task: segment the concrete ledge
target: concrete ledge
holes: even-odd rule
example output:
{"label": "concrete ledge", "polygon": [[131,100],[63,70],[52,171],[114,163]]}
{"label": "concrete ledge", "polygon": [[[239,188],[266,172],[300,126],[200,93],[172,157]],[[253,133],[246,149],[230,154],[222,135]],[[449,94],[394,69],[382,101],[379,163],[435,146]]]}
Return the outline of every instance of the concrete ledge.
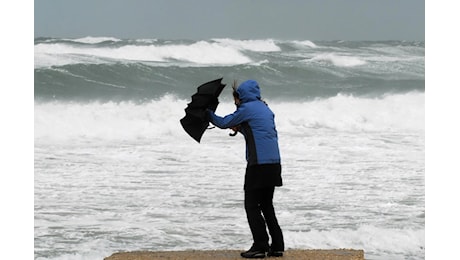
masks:
{"label": "concrete ledge", "polygon": [[[239,254],[244,250],[220,250],[198,251],[163,251],[157,252],[145,251],[123,252],[115,253],[108,257],[104,258],[104,260],[152,260],[159,259],[182,260],[197,260],[226,259],[224,260],[233,259],[243,259]],[[281,258],[270,258],[273,259],[278,259],[282,260],[289,259],[314,260],[364,260],[364,250],[344,249],[316,250],[288,250],[284,252],[284,256]]]}

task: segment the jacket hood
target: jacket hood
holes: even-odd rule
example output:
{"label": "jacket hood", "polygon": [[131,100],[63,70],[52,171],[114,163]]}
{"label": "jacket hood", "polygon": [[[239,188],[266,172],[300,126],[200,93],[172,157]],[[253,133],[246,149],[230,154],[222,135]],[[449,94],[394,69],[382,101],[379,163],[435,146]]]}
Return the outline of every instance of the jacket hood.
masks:
{"label": "jacket hood", "polygon": [[240,84],[236,91],[237,92],[242,103],[259,100],[261,99],[260,90],[258,83],[254,80],[247,80]]}

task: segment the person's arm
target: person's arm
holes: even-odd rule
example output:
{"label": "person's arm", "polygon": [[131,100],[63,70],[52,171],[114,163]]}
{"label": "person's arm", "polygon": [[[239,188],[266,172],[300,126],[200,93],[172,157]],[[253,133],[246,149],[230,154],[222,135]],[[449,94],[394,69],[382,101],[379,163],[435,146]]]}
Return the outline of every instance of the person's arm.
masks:
{"label": "person's arm", "polygon": [[208,110],[210,122],[214,124],[216,126],[222,129],[225,129],[235,127],[241,124],[244,120],[244,108],[239,107],[235,112],[224,117],[217,116],[213,111],[209,110]]}

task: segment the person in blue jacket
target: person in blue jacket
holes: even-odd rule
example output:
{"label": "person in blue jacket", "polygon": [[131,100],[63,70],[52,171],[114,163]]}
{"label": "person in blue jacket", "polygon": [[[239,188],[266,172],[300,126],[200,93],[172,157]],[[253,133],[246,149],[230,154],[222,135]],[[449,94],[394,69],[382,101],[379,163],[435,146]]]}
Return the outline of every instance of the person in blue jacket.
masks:
{"label": "person in blue jacket", "polygon": [[[282,256],[284,251],[284,243],[282,231],[278,223],[273,206],[273,198],[275,186],[282,186],[281,163],[277,132],[274,120],[274,114],[261,98],[259,84],[254,80],[247,80],[234,89],[233,94],[237,108],[235,112],[224,117],[217,116],[213,111],[208,110],[210,122],[222,129],[230,128],[243,134],[246,142],[246,157],[247,163],[244,186],[245,195],[244,204],[248,221],[254,242],[249,250],[240,254],[243,258],[264,258],[267,251],[269,256]],[[269,246],[269,237],[266,230],[267,226],[272,240]]]}

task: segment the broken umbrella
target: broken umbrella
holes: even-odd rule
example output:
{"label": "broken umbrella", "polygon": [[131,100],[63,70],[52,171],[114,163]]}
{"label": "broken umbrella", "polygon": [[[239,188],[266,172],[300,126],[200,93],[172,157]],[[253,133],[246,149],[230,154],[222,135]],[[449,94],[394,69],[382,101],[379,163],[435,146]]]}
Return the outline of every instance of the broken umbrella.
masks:
{"label": "broken umbrella", "polygon": [[198,142],[200,142],[202,136],[209,125],[207,113],[207,109],[215,111],[219,102],[218,97],[222,91],[226,84],[221,84],[222,78],[221,78],[203,84],[198,87],[196,93],[192,95],[192,100],[185,109],[186,114],[180,121],[181,124],[185,131],[194,139]]}

